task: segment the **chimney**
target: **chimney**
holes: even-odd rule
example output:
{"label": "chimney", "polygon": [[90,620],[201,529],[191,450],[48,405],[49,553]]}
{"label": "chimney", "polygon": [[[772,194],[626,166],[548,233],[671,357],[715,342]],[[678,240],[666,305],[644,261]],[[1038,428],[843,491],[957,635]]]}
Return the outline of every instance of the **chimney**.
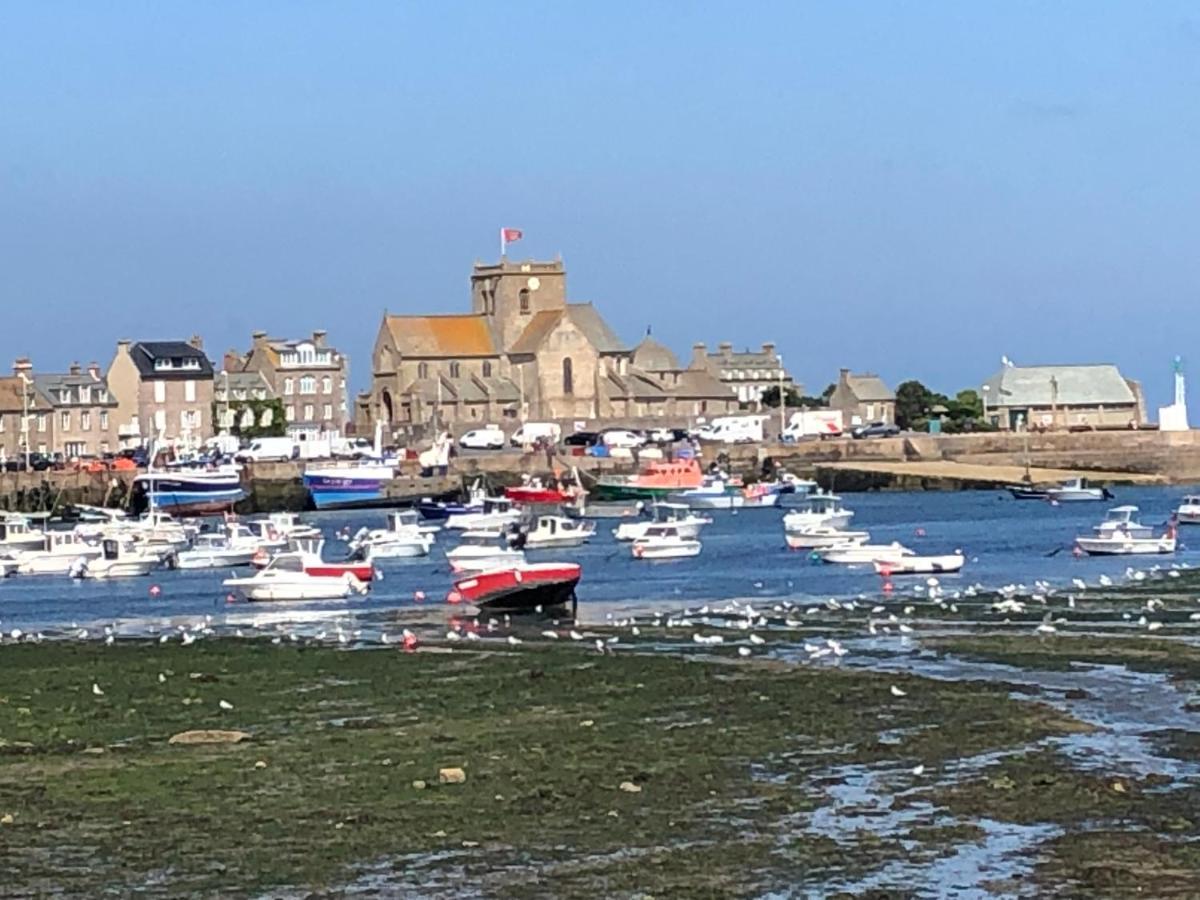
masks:
{"label": "chimney", "polygon": [[203,351],[203,341],[201,336],[194,333],[187,342],[190,346],[199,351]]}
{"label": "chimney", "polygon": [[327,331],[323,330],[314,330],[312,333],[312,341],[315,347],[324,349],[326,345],[326,341]]}
{"label": "chimney", "polygon": [[31,360],[27,357],[20,357],[15,360],[13,366],[13,371],[15,376],[20,376],[23,374],[31,372],[33,367]]}
{"label": "chimney", "polygon": [[719,353],[724,357],[728,358],[731,355],[733,348],[732,342],[724,341],[719,343],[718,348]]}
{"label": "chimney", "polygon": [[265,340],[267,336],[267,332],[259,330],[252,333],[252,340],[256,343],[258,343]]}
{"label": "chimney", "polygon": [[769,357],[775,357],[776,344],[771,341],[762,343],[762,351]]}
{"label": "chimney", "polygon": [[88,372],[91,378],[95,381],[101,381],[101,369],[97,361],[91,361],[88,366]]}
{"label": "chimney", "polygon": [[77,376],[81,374],[81,369],[80,365],[76,360],[70,364],[68,371],[71,376]]}
{"label": "chimney", "polygon": [[225,353],[222,365],[224,371],[229,372],[239,372],[243,370],[243,360],[240,354],[235,350],[231,349]]}
{"label": "chimney", "polygon": [[130,339],[120,339],[117,343],[118,353],[125,353],[127,354],[132,343]]}
{"label": "chimney", "polygon": [[705,342],[694,342],[690,368],[695,369],[702,369],[707,368],[707,350]]}
{"label": "chimney", "polygon": [[844,385],[848,384],[848,380],[850,375],[851,370],[848,368],[841,368],[839,371],[839,383]]}

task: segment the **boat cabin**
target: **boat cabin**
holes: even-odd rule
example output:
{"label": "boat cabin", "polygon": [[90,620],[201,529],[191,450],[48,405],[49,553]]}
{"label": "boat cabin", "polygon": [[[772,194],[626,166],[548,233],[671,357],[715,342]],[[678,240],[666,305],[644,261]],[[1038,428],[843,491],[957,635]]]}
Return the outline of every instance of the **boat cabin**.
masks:
{"label": "boat cabin", "polygon": [[678,530],[675,526],[664,524],[656,524],[647,527],[644,533],[643,539],[649,539],[658,540],[669,539],[674,540],[680,538]]}
{"label": "boat cabin", "polygon": [[817,513],[834,513],[842,511],[841,497],[830,493],[813,493],[806,497],[802,508]]}
{"label": "boat cabin", "polygon": [[25,539],[35,534],[30,527],[29,521],[26,517],[18,515],[8,515],[0,520],[0,542],[8,542]]}
{"label": "boat cabin", "polygon": [[269,572],[278,573],[292,573],[299,574],[305,572],[305,561],[303,555],[299,553],[288,553],[275,556],[268,565],[261,570],[260,576]]}
{"label": "boat cabin", "polygon": [[1095,527],[1095,531],[1102,535],[1118,532],[1133,537],[1138,537],[1150,535],[1153,529],[1140,523],[1137,518],[1139,510],[1135,505],[1123,505],[1109,510],[1101,524]]}
{"label": "boat cabin", "polygon": [[395,532],[404,532],[419,529],[421,520],[417,511],[413,509],[399,509],[388,512],[387,521],[387,530]]}

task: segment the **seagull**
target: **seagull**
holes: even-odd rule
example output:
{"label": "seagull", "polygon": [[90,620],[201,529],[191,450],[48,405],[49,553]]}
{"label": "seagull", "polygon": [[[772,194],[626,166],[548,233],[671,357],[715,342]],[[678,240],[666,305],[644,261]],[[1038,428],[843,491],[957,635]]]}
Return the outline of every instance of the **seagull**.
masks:
{"label": "seagull", "polygon": [[765,643],[766,640],[755,634],[750,634],[749,639],[750,643],[756,645],[761,645]]}
{"label": "seagull", "polygon": [[545,630],[541,632],[543,637],[550,639],[558,639],[559,637],[558,632],[551,630]]}
{"label": "seagull", "polygon": [[509,635],[507,638],[507,642],[511,645],[517,645],[523,643],[522,640],[514,635]]}
{"label": "seagull", "polygon": [[579,641],[584,639],[584,635],[573,629],[569,631],[569,636],[572,640]]}
{"label": "seagull", "polygon": [[918,765],[911,770],[913,775],[918,777],[924,774],[925,767],[922,763],[922,765]]}
{"label": "seagull", "polygon": [[738,648],[739,656],[743,657],[747,657],[751,655],[751,651],[749,647],[742,646]]}
{"label": "seagull", "polygon": [[93,683],[92,688],[92,693],[96,696],[103,696],[104,692],[97,683]]}
{"label": "seagull", "polygon": [[[181,639],[181,643],[184,647],[194,643],[195,639],[194,635],[186,631],[182,633]],[[276,639],[275,643],[278,643],[278,639]]]}
{"label": "seagull", "polygon": [[158,679],[159,683],[165,683],[167,679],[164,673],[159,673],[158,675]]}
{"label": "seagull", "polygon": [[895,685],[891,685],[890,691],[893,696],[898,698],[906,696],[907,692]]}
{"label": "seagull", "polygon": [[223,710],[231,710],[234,708],[232,704],[227,701],[222,699],[218,702],[219,707]]}

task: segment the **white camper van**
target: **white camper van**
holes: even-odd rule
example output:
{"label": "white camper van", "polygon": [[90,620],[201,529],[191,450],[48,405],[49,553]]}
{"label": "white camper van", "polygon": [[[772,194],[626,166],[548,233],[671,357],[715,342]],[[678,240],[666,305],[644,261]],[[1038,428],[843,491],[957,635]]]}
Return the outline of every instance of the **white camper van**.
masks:
{"label": "white camper van", "polygon": [[526,422],[519,426],[510,439],[510,443],[514,448],[532,444],[542,439],[548,440],[552,443],[557,443],[561,437],[561,428],[557,423],[535,422]]}

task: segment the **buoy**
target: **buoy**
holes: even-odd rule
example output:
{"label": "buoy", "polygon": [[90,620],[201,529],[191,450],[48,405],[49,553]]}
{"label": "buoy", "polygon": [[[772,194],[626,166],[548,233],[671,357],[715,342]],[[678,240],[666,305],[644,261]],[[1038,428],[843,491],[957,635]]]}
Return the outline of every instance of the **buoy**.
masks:
{"label": "buoy", "polygon": [[426,598],[425,592],[421,590],[416,590],[413,595],[414,602],[424,602]]}
{"label": "buoy", "polygon": [[228,593],[225,599],[227,604],[232,604],[237,602],[237,597],[232,593]]}
{"label": "buoy", "polygon": [[157,584],[150,586],[149,592],[150,596],[156,598],[161,594],[161,588]]}
{"label": "buoy", "polygon": [[926,537],[926,530],[922,527],[918,527],[915,531],[915,535],[918,537]]}
{"label": "buoy", "polygon": [[1072,550],[1072,555],[1077,559],[1083,557],[1083,552],[1077,544]]}
{"label": "buoy", "polygon": [[893,592],[895,586],[889,581],[885,581],[882,586],[882,589],[885,594],[889,594]]}
{"label": "buoy", "polygon": [[450,604],[460,604],[462,601],[462,595],[456,590],[451,590],[447,595],[446,602]]}
{"label": "buoy", "polygon": [[407,652],[414,652],[418,643],[416,635],[407,629],[405,629],[403,633],[403,639],[402,643],[403,649]]}

